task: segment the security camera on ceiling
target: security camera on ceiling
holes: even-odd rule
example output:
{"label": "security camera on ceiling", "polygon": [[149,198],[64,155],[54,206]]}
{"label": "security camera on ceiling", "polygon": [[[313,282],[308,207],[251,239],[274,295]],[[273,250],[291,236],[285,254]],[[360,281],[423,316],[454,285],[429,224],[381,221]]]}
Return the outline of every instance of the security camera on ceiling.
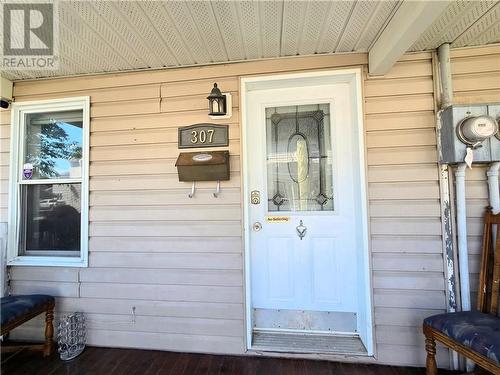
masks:
{"label": "security camera on ceiling", "polygon": [[0,76],[0,108],[5,109],[7,109],[12,101],[12,93],[13,85],[12,81],[8,80],[5,78]]}

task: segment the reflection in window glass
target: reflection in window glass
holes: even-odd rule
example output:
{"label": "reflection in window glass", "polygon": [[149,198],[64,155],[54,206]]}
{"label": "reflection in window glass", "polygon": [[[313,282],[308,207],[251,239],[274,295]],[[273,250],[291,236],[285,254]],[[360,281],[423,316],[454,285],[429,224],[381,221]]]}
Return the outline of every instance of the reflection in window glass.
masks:
{"label": "reflection in window glass", "polygon": [[21,213],[22,221],[21,226],[20,247],[25,252],[45,250],[66,251],[80,251],[81,188],[81,184],[35,184],[23,185],[21,190],[22,202]]}
{"label": "reflection in window glass", "polygon": [[30,168],[32,167],[32,173],[22,178],[27,179],[81,178],[82,144],[82,125],[83,111],[79,111],[26,114],[25,151],[24,163]]}
{"label": "reflection in window glass", "polygon": [[327,104],[307,105],[266,108],[267,163],[268,211],[334,211],[333,176],[333,158],[330,137],[330,116],[328,103]]}

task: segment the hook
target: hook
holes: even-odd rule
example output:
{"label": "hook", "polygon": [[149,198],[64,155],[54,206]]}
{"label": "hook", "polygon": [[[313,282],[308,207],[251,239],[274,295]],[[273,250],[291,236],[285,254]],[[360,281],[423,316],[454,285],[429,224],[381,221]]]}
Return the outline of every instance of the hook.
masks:
{"label": "hook", "polygon": [[189,199],[190,198],[193,198],[195,194],[196,188],[195,181],[193,181],[192,184],[191,193],[188,194]]}
{"label": "hook", "polygon": [[218,198],[220,193],[220,180],[218,180],[217,183],[216,188],[216,192],[213,193],[214,198]]}

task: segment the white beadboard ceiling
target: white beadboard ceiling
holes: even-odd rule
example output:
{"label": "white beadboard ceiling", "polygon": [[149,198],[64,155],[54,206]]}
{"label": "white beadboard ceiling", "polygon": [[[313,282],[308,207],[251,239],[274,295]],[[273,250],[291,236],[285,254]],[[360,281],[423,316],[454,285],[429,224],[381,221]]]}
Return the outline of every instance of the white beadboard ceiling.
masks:
{"label": "white beadboard ceiling", "polygon": [[[11,80],[152,68],[173,67],[299,55],[326,54],[345,52],[367,52],[395,13],[402,2],[395,0],[373,1],[278,1],[69,1],[59,2],[59,42],[60,68],[56,71],[5,71],[1,74]],[[449,42],[455,47],[490,44],[500,41],[500,1],[452,1],[441,15],[409,50],[414,51],[434,49],[444,42]]]}

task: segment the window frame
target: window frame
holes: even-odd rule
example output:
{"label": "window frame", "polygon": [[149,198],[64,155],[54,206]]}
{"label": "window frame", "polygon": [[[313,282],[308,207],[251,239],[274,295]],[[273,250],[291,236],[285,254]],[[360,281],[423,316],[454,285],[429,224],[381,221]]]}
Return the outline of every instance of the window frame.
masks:
{"label": "window frame", "polygon": [[[89,203],[89,170],[90,102],[90,96],[13,103],[11,118],[11,128],[9,198],[9,207],[7,265],[39,266],[88,267],[88,231],[89,223],[88,219]],[[81,183],[80,254],[78,257],[72,256],[35,255],[22,255],[19,246],[19,240],[21,224],[21,185],[36,184],[45,184]],[[81,178],[22,180],[22,165],[24,158],[24,135],[26,131],[25,114],[71,110],[82,110],[82,149]]]}

